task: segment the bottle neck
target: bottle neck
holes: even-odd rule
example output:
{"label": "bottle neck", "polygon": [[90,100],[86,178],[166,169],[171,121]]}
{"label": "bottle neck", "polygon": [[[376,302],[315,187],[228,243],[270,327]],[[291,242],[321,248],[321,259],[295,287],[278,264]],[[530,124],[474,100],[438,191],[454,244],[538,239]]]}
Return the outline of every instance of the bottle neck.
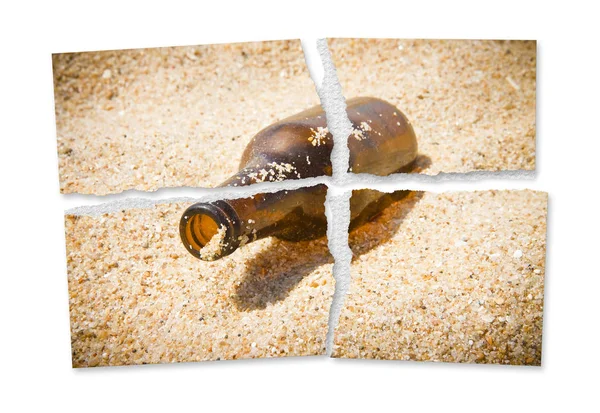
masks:
{"label": "bottle neck", "polygon": [[[325,233],[319,229],[323,227],[326,231],[326,224],[324,212],[324,202],[327,189],[325,185],[318,185],[313,187],[303,188],[295,190],[256,194],[252,197],[195,204],[189,207],[182,216],[180,223],[180,235],[187,250],[194,256],[203,260],[215,260],[233,253],[237,248],[255,240],[274,235],[291,240],[310,239]],[[312,226],[300,225],[302,220],[320,223]]]}

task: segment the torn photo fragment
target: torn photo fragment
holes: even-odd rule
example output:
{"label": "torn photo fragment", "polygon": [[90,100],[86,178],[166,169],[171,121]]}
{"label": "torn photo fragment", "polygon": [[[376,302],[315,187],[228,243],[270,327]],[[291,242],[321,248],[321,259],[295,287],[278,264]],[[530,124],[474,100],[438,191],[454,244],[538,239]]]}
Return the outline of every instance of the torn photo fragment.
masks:
{"label": "torn photo fragment", "polygon": [[[335,39],[328,39],[328,48],[348,106],[347,113],[353,129],[347,141],[350,148],[358,140],[390,134],[404,135],[408,143],[412,134],[416,144],[407,148],[402,156],[413,157],[414,162],[409,172],[431,175],[480,171],[535,171],[536,105],[536,41],[461,40]],[[370,97],[383,101],[386,107],[355,108],[355,97]],[[359,170],[351,155],[349,170],[354,173],[367,173],[384,176],[390,173]]]}
{"label": "torn photo fragment", "polygon": [[[266,128],[284,119],[316,106],[315,112],[320,110],[318,97],[308,71],[299,40],[244,43],[54,54],[53,61],[55,105],[61,192],[104,195],[132,189],[151,191],[164,187],[214,187],[236,174],[240,168],[255,168],[256,164],[240,164],[245,149],[253,137]],[[311,160],[306,155],[300,159],[271,159],[271,163],[286,164],[279,174],[261,176],[261,170],[269,171],[268,165],[261,165],[255,172],[257,182],[304,178],[302,171]],[[328,139],[324,113],[316,113],[304,134],[313,152]]]}
{"label": "torn photo fragment", "polygon": [[[350,232],[349,242],[352,253],[350,286],[335,330],[332,357],[352,358],[522,365],[540,365],[542,358],[542,337],[546,236],[547,193],[532,191],[490,191],[440,193],[401,191],[378,194],[386,205],[371,208],[381,212],[371,221]],[[361,201],[363,191],[353,191],[351,205]]]}
{"label": "torn photo fragment", "polygon": [[[220,251],[227,246],[227,232],[203,233],[205,245],[199,247],[207,260],[190,253],[179,230],[185,211],[194,203],[188,200],[160,203],[142,208],[122,208],[97,214],[93,209],[74,211],[65,215],[73,367],[109,366],[271,357],[323,355],[325,351],[329,312],[334,286],[332,271],[333,259],[328,249],[324,208],[326,188],[322,186],[296,190],[312,192],[310,206],[292,208],[285,217],[273,214],[270,226],[265,224],[274,203],[258,208],[256,200],[264,196],[285,198],[285,193],[258,194],[250,199],[220,201],[235,204],[245,232],[241,234],[235,249],[224,256]],[[310,220],[318,226],[313,232],[304,230],[303,237],[292,230],[302,220]],[[243,205],[254,207],[253,213],[241,211]],[[291,196],[296,201],[303,197]]]}

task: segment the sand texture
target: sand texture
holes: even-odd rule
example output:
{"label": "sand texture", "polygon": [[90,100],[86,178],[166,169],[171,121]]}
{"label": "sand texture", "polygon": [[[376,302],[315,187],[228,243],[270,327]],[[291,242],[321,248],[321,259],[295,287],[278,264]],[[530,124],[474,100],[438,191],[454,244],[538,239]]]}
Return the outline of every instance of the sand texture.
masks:
{"label": "sand texture", "polygon": [[227,257],[213,262],[204,262],[193,257],[181,245],[178,229],[180,215],[190,203],[171,203],[144,209],[130,209],[98,216],[65,216],[73,367],[83,367],[251,358],[314,355],[324,354],[330,305],[334,287],[332,272],[333,259],[329,253],[326,236],[315,241],[294,243],[268,238],[248,244]]}
{"label": "sand texture", "polygon": [[358,96],[372,96],[389,101],[406,114],[416,132],[421,156],[419,172],[432,175],[442,172],[497,171],[508,170],[535,170],[536,77],[536,41],[426,40],[358,39],[327,39],[346,100]]}
{"label": "sand texture", "polygon": [[387,208],[378,218],[350,234],[350,244],[354,256],[351,267],[351,285],[335,332],[333,357],[390,359],[424,361],[492,363],[520,365],[541,365],[547,193],[528,191],[498,191],[460,192],[440,194],[417,192]]}
{"label": "sand texture", "polygon": [[197,187],[214,187],[236,172],[243,150],[251,138],[263,128],[278,120],[320,103],[306,66],[300,40],[247,43],[59,54],[53,54],[54,85],[60,180],[61,193],[109,194],[131,189],[152,191],[162,187],[184,186]]}

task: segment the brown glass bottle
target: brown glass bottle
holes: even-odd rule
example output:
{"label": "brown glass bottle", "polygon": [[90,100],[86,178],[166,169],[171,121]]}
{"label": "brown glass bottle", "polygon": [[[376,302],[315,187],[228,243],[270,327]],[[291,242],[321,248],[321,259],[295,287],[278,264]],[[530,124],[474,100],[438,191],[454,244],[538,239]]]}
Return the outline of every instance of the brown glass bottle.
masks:
{"label": "brown glass bottle", "polygon": [[[241,245],[268,236],[294,241],[313,239],[324,235],[327,227],[324,205],[327,189],[324,184],[295,190],[258,194],[254,197],[194,204],[185,211],[180,222],[180,234],[186,249],[199,259],[217,259],[230,254]],[[330,157],[334,139],[326,127],[326,117],[321,107],[317,106],[273,124],[259,132],[247,146],[242,156],[239,172],[219,186],[244,186],[259,182],[268,182],[331,175],[332,170]],[[409,170],[417,155],[417,145],[414,131],[405,116],[393,105],[376,98],[357,98],[347,101],[347,112],[354,129],[348,140],[350,152],[350,172],[383,175]],[[359,191],[351,203],[351,229],[370,219],[386,206],[386,196],[376,191]],[[217,233],[222,232],[221,246],[208,257],[200,252]]]}

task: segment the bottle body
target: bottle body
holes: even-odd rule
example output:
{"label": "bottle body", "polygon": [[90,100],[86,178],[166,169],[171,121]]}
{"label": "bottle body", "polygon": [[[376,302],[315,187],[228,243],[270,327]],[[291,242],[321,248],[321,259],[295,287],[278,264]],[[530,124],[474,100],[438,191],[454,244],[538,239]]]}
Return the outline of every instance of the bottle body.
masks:
{"label": "bottle body", "polygon": [[[180,222],[180,232],[183,243],[192,255],[205,260],[217,259],[230,254],[242,245],[267,236],[275,236],[282,239],[293,241],[312,239],[325,235],[327,227],[324,204],[327,190],[325,184],[293,190],[258,194],[253,197],[194,204],[185,211]],[[333,139],[327,128],[326,117],[320,105],[269,126],[258,133],[249,144],[242,155],[239,172],[224,182],[219,186],[243,186],[259,183],[331,175],[331,154]],[[371,173],[377,175],[385,175],[409,169],[417,154],[416,138],[408,120],[399,110],[389,103],[373,98],[358,98],[347,101],[347,112],[355,130],[348,140],[350,155],[349,170],[356,173]],[[385,196],[378,191],[359,191],[351,204],[351,229],[365,222],[387,203],[376,200]],[[205,253],[208,243],[217,248]]]}
{"label": "bottle body", "polygon": [[355,173],[366,173],[381,176],[386,176],[394,173],[408,171],[411,164],[416,160],[418,153],[418,147],[415,133],[409,120],[399,109],[389,103],[379,99],[366,97],[359,97],[348,100],[346,111],[354,129],[348,140],[348,145],[350,154],[349,171]]}
{"label": "bottle body", "polygon": [[[264,182],[275,182],[290,179],[297,179],[322,176],[332,176],[331,152],[333,147],[333,138],[327,127],[326,116],[321,106],[317,106],[277,122],[260,131],[247,146],[241,158],[240,171],[219,186],[241,186]],[[384,176],[405,170],[417,158],[418,148],[415,134],[410,122],[400,110],[389,103],[379,99],[367,97],[359,97],[348,100],[346,111],[354,130],[348,138],[350,157],[349,171]]]}

